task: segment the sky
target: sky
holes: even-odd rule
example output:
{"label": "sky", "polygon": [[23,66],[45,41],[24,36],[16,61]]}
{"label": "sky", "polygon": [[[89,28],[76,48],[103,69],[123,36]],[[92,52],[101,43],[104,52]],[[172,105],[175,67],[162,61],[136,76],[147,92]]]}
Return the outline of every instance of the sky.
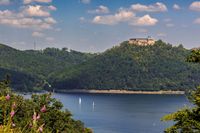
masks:
{"label": "sky", "polygon": [[190,0],[112,0],[0,0],[0,42],[10,46],[21,50],[34,49],[34,42],[36,45],[36,49],[39,50],[48,47],[52,47],[61,48],[65,47],[79,51],[86,52],[101,52],[131,38],[152,36],[150,37],[162,40],[175,46],[181,44],[186,48],[200,47],[200,1]]}

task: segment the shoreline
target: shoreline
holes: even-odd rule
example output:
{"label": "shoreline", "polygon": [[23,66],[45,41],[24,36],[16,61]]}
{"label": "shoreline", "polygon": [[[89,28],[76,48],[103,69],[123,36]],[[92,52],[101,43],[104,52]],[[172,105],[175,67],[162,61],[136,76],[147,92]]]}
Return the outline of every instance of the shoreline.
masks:
{"label": "shoreline", "polygon": [[161,91],[163,90],[157,91],[143,91],[127,90],[93,90],[95,89],[91,90],[81,90],[75,89],[77,90],[56,90],[57,93],[81,93],[96,94],[155,94],[159,95],[166,94],[171,95],[169,94],[174,95],[184,95],[185,93],[185,91],[170,91],[172,90],[166,91]]}

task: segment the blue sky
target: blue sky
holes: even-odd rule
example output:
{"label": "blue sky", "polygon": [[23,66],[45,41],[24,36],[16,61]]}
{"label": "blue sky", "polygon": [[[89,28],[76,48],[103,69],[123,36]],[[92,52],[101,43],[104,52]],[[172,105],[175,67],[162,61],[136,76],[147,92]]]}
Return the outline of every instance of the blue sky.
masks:
{"label": "blue sky", "polygon": [[47,47],[55,47],[59,48],[66,47],[80,51],[89,52],[101,52],[118,44],[123,41],[136,37],[145,37],[150,36],[156,39],[161,39],[174,45],[182,44],[187,48],[199,47],[200,41],[200,1],[188,0],[108,0],[0,0],[0,42],[19,49],[33,49],[35,41],[37,45],[37,49],[43,49]]}

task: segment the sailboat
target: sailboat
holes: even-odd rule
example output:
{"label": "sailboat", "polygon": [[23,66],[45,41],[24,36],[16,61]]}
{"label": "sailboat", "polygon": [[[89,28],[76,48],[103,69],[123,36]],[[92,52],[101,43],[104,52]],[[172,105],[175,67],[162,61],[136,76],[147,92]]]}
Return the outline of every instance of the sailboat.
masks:
{"label": "sailboat", "polygon": [[81,104],[81,98],[79,96],[79,104]]}
{"label": "sailboat", "polygon": [[95,104],[93,100],[92,107],[94,108],[92,108],[94,112]]}

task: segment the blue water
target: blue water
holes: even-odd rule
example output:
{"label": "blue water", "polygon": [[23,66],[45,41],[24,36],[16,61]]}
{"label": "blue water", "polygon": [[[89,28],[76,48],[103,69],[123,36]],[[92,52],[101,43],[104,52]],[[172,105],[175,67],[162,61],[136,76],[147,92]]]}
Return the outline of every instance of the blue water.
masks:
{"label": "blue water", "polygon": [[[188,101],[184,95],[124,95],[102,94],[57,94],[53,95],[63,103],[65,108],[69,109],[72,112],[73,116],[76,120],[80,120],[84,122],[86,126],[92,128],[95,133],[161,133],[164,129],[172,124],[172,122],[161,122],[160,119],[165,115],[175,111],[185,105],[189,105]],[[81,105],[79,102],[79,98],[81,98]]]}

